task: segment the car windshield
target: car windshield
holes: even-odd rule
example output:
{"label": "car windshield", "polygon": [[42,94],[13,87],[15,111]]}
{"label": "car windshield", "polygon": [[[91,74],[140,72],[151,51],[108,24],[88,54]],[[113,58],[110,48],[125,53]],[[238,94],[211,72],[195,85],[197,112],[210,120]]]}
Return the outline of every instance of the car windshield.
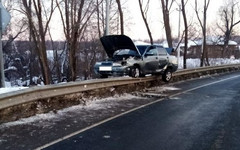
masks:
{"label": "car windshield", "polygon": [[134,50],[126,49],[122,49],[117,51],[113,54],[113,60],[121,60],[126,59],[130,57],[139,56],[138,52]]}

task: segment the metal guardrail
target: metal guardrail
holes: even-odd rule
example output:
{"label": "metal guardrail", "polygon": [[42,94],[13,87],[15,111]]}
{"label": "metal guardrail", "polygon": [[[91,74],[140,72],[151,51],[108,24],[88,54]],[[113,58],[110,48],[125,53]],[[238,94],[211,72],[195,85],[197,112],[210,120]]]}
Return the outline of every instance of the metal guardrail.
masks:
{"label": "metal guardrail", "polygon": [[[157,76],[148,76],[150,77],[140,78],[122,77],[118,78],[100,79],[90,80],[78,82],[72,82],[63,84],[34,87],[14,92],[15,93],[9,93],[0,95],[0,110],[8,108],[14,106],[22,104],[27,103],[41,99],[44,99],[58,96],[65,95],[82,92],[97,89],[109,87],[113,87],[131,84],[146,82],[152,81],[156,80]],[[207,73],[211,71],[216,73],[219,69],[225,71],[230,69],[235,70],[240,70],[240,64],[233,64],[235,65],[231,65],[215,66],[198,68],[192,69],[180,70],[174,73],[172,76],[177,77],[185,75],[189,75],[199,73]]]}
{"label": "metal guardrail", "polygon": [[0,110],[6,108],[13,106],[30,102],[41,99],[51,98],[52,97],[70,94],[87,91],[97,89],[109,87],[119,86],[129,84],[145,82],[152,81],[154,77],[141,78],[137,78],[124,77],[120,78],[116,78],[102,79],[90,80],[79,82],[73,82],[62,84],[54,85],[38,86],[27,89],[20,90],[13,93],[9,93],[0,95]]}

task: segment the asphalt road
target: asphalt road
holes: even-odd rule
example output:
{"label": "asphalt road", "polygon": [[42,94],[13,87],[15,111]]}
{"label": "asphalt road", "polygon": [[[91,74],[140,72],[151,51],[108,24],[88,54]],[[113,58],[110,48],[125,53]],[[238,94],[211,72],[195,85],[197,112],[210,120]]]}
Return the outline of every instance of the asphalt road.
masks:
{"label": "asphalt road", "polygon": [[48,150],[62,149],[67,150],[148,150],[195,150],[222,149],[227,150],[240,149],[240,72],[221,76],[199,79],[175,84],[174,86],[182,89],[181,91],[174,93],[160,101],[142,108],[105,122],[78,134],[71,136],[64,140],[60,140],[54,144],[44,148]]}
{"label": "asphalt road", "polygon": [[12,150],[21,149],[28,150],[36,149],[78,150],[165,150],[172,149],[176,150],[201,149],[240,149],[240,72],[223,75],[206,76],[199,79],[195,79],[182,82],[168,84],[158,87],[145,90],[125,96],[118,96],[103,100],[95,100],[86,106],[80,106],[36,116],[18,121],[5,124],[0,124],[0,150]]}

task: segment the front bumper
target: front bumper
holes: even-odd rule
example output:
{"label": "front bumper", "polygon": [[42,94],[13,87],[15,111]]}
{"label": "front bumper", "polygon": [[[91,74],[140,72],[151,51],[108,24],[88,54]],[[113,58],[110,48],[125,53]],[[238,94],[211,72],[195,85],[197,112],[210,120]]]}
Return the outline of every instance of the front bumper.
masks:
{"label": "front bumper", "polygon": [[130,67],[126,66],[96,66],[95,65],[94,70],[96,74],[105,75],[114,76],[118,76],[129,75],[130,71]]}

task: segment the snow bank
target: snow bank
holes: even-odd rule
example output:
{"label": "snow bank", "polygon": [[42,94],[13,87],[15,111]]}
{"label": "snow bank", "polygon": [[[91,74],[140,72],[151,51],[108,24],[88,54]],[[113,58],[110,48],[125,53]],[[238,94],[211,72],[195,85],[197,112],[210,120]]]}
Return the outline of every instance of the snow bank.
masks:
{"label": "snow bank", "polygon": [[[71,106],[71,107],[56,111],[57,112],[51,112],[43,114],[38,114],[34,116],[26,118],[23,118],[19,120],[11,122],[0,124],[0,129],[8,128],[14,126],[23,125],[28,124],[38,126],[42,126],[46,127],[56,122],[73,115],[73,114],[78,113],[79,113],[84,110],[89,112],[88,115],[83,116],[81,117],[86,117],[86,119],[90,119],[87,117],[91,117],[92,114],[90,112],[97,110],[100,110],[111,109],[116,106],[120,103],[124,105],[125,105],[124,101],[128,100],[139,99],[139,96],[134,95],[130,94],[124,94],[122,95],[114,95],[116,96],[100,99],[94,98],[86,100],[86,105],[81,105]],[[157,92],[170,91],[180,90],[181,89],[171,86],[165,86],[161,87],[155,87],[151,89],[155,91]],[[141,100],[146,98],[140,96]],[[147,96],[146,99],[148,99]]]}
{"label": "snow bank", "polygon": [[0,88],[0,94],[12,92],[24,89],[29,88],[27,87],[7,87],[5,88]]}
{"label": "snow bank", "polygon": [[[236,64],[240,63],[240,59],[236,59],[232,58],[234,59],[220,58],[213,58],[209,59],[210,66],[226,65],[229,64]],[[191,69],[195,68],[200,67],[200,59],[196,58],[197,59],[187,59],[187,69]],[[180,60],[178,69],[183,69],[183,57],[180,57]]]}
{"label": "snow bank", "polygon": [[125,94],[121,96],[120,95],[116,95],[112,97],[101,99],[97,99],[87,100],[87,104],[85,105],[80,105],[72,106],[68,108],[63,109],[56,112],[51,112],[43,114],[38,114],[34,116],[26,118],[21,119],[16,121],[0,124],[0,129],[6,128],[19,125],[30,124],[35,125],[34,122],[42,122],[42,124],[35,124],[37,125],[42,125],[46,126],[52,123],[49,121],[55,122],[62,119],[67,118],[69,113],[77,113],[82,110],[89,110],[90,113],[92,109],[93,110],[110,109],[111,107],[111,105],[116,105],[116,102],[120,101],[129,100],[136,98],[136,99],[140,97],[129,94]]}

